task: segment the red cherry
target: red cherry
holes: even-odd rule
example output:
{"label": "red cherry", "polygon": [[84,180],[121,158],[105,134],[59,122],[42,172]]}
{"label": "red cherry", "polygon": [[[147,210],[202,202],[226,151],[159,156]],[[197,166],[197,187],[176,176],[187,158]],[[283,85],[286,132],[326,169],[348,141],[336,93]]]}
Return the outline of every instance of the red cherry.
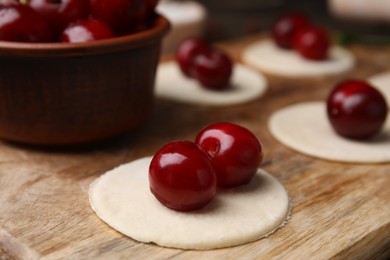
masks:
{"label": "red cherry", "polygon": [[294,38],[297,32],[308,26],[309,22],[307,18],[303,15],[298,13],[289,13],[285,14],[277,19],[272,28],[272,35],[275,42],[279,47],[288,49],[292,49],[293,47]]}
{"label": "red cherry", "polygon": [[217,184],[222,187],[233,187],[249,183],[257,171],[263,157],[262,146],[254,134],[245,128],[235,124],[222,122],[209,125],[198,133],[195,143],[211,156],[214,169],[217,176]]}
{"label": "red cherry", "polygon": [[214,48],[212,49],[208,49],[201,52],[195,57],[194,62],[194,73],[196,78],[205,88],[217,90],[224,89],[228,87],[233,68],[233,63],[229,56],[220,50]]}
{"label": "red cherry", "polygon": [[18,3],[14,1],[0,1],[0,40],[5,41],[30,42],[47,42],[51,40],[52,36],[51,32],[46,21],[35,12],[29,7]]}
{"label": "red cherry", "polygon": [[308,27],[298,32],[294,40],[294,47],[297,52],[305,58],[313,60],[322,60],[327,58],[327,53],[330,46],[330,41],[329,36],[326,31],[316,27]]}
{"label": "red cherry", "polygon": [[331,124],[336,132],[342,136],[353,139],[365,139],[371,137],[379,132],[383,125],[387,117],[388,109],[385,98],[383,96],[379,91],[364,81],[356,80],[349,80],[339,83],[332,91],[327,100],[327,114]]}
{"label": "red cherry", "polygon": [[149,178],[150,190],[159,201],[164,205],[172,209],[182,211],[189,211],[199,209],[208,204],[215,195],[216,191],[216,177],[209,156],[193,143],[188,141],[176,141],[163,146],[154,156],[151,162],[149,170]]}
{"label": "red cherry", "polygon": [[106,24],[100,21],[91,18],[89,19],[85,19],[79,20],[68,25],[65,29],[61,36],[62,42],[84,42],[104,39],[113,37],[113,33],[110,27]]}
{"label": "red cherry", "polygon": [[145,0],[146,8],[146,12],[147,18],[154,14],[155,9],[159,1],[160,0]]}
{"label": "red cherry", "polygon": [[0,6],[3,7],[7,6],[18,5],[22,3],[21,0],[0,0]]}
{"label": "red cherry", "polygon": [[204,51],[210,48],[210,46],[203,39],[197,38],[190,38],[181,42],[178,47],[176,53],[176,60],[182,72],[188,77],[193,78],[195,77],[193,69],[194,67],[194,59],[199,53]]}
{"label": "red cherry", "polygon": [[32,8],[39,14],[45,18],[53,30],[58,34],[70,23],[82,18],[87,17],[88,13],[88,5],[87,0],[29,0],[28,5]]}
{"label": "red cherry", "polygon": [[146,4],[144,0],[89,0],[90,12],[94,18],[105,22],[118,34],[125,34],[133,32],[137,30],[144,25],[147,14],[147,8]]}

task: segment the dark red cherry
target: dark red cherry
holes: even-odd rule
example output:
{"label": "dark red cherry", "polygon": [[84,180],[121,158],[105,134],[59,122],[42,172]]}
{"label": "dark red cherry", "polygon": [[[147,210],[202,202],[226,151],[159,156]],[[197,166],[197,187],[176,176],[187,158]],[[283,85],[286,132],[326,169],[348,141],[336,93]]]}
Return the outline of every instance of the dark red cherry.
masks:
{"label": "dark red cherry", "polygon": [[197,55],[202,52],[203,52],[208,49],[211,48],[207,42],[202,39],[198,38],[190,38],[181,42],[178,47],[176,51],[176,60],[182,72],[188,77],[193,78],[195,77],[194,70],[194,60]]}
{"label": "dark red cherry", "polygon": [[3,7],[15,5],[18,5],[22,3],[22,0],[0,0],[0,6]]}
{"label": "dark red cherry", "polygon": [[68,25],[63,32],[61,36],[61,42],[85,42],[98,40],[105,39],[113,37],[113,33],[110,27],[106,24],[100,21],[91,18],[79,20]]}
{"label": "dark red cherry", "polygon": [[[144,24],[147,14],[147,8],[145,0],[89,0],[90,13],[93,17],[106,23],[112,28],[115,33],[120,34],[125,34],[130,33],[135,31]],[[152,7],[154,3],[151,3]]]}
{"label": "dark red cherry", "polygon": [[45,18],[52,29],[58,34],[70,23],[75,21],[79,19],[87,17],[88,13],[88,4],[87,0],[29,0],[28,5],[32,8],[39,14]]}
{"label": "dark red cherry", "polygon": [[28,42],[49,42],[52,38],[52,34],[45,20],[40,16],[33,10],[28,6],[20,4],[14,1],[0,1],[0,40],[5,41]]}
{"label": "dark red cherry", "polygon": [[160,0],[145,0],[146,10],[146,15],[147,17],[145,18],[149,18],[152,14],[153,16],[156,7],[159,1]]}
{"label": "dark red cherry", "polygon": [[297,32],[298,32],[310,24],[307,17],[299,13],[289,13],[285,14],[276,20],[272,28],[272,36],[275,42],[279,47],[288,49],[292,49],[293,47],[294,38]]}
{"label": "dark red cherry", "polygon": [[336,132],[342,136],[353,139],[364,139],[372,137],[380,131],[387,117],[388,110],[388,106],[384,97],[379,91],[364,81],[356,80],[348,80],[338,84],[331,92],[327,100],[327,114],[331,124]]}
{"label": "dark red cherry", "polygon": [[187,211],[196,210],[201,208],[208,204],[215,195],[216,191],[216,177],[209,156],[194,143],[187,141],[175,141],[164,146],[154,155],[149,168],[149,182],[151,191],[157,199],[164,205],[172,209],[180,211]]}
{"label": "dark red cherry", "polygon": [[217,176],[217,184],[222,187],[234,187],[249,183],[257,171],[263,157],[262,147],[259,141],[253,133],[247,129],[235,124],[222,122],[209,125],[198,133],[195,143],[210,155],[215,172]]}
{"label": "dark red cherry", "polygon": [[327,58],[329,48],[331,44],[330,39],[328,33],[324,30],[320,28],[316,27],[307,27],[298,32],[294,40],[294,47],[297,52],[302,56],[307,59],[316,60],[323,60]]}
{"label": "dark red cherry", "polygon": [[217,90],[224,89],[228,87],[233,68],[233,63],[229,56],[222,51],[215,48],[211,48],[198,53],[194,60],[194,73],[195,77],[200,83],[205,88]]}

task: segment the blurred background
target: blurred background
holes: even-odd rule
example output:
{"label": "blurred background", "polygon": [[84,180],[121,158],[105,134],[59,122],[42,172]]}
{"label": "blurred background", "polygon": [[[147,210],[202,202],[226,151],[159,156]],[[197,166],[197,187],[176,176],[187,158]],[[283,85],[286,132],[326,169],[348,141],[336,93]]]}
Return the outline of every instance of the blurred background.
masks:
{"label": "blurred background", "polygon": [[[305,14],[314,22],[342,34],[345,39],[376,44],[388,44],[390,35],[390,0],[272,0],[160,0],[160,12],[173,19],[174,25],[173,30],[180,30],[173,38],[179,41],[181,36],[189,34],[200,34],[208,39],[212,41],[219,41],[237,38],[252,34],[268,32],[272,24],[278,16],[289,11],[299,11]],[[203,21],[191,27],[186,26],[197,16]],[[204,13],[195,11],[196,8],[203,8]],[[193,5],[187,9],[185,5]],[[183,28],[177,28],[182,26],[187,23]],[[192,8],[192,12],[187,10]]]}

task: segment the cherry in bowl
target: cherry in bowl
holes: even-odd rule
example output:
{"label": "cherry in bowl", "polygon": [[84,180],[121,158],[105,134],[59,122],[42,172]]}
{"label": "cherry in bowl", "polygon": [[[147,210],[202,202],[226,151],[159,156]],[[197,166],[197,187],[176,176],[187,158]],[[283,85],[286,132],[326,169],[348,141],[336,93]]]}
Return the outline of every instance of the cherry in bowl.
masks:
{"label": "cherry in bowl", "polygon": [[70,23],[82,18],[86,18],[88,15],[88,0],[29,0],[28,5],[37,13],[47,21],[49,25],[57,35]]}
{"label": "cherry in bowl", "polygon": [[360,140],[369,138],[379,133],[387,117],[388,111],[388,106],[384,97],[378,90],[366,82],[359,80],[347,80],[338,84],[331,92],[327,100],[327,116],[334,130],[340,135],[347,138]]}
{"label": "cherry in bowl", "polygon": [[196,137],[195,143],[210,155],[217,178],[217,186],[228,188],[248,184],[256,173],[263,158],[262,146],[257,138],[252,132],[245,128],[235,124],[226,122],[219,122],[208,126],[201,130]]}
{"label": "cherry in bowl", "polygon": [[209,203],[216,194],[216,176],[208,154],[203,151],[195,144],[189,141],[176,141],[167,144],[160,149],[154,156],[150,164],[149,171],[149,183],[151,192],[161,203],[169,208],[180,211],[190,211],[200,209]]}
{"label": "cherry in bowl", "polygon": [[45,19],[39,15],[26,5],[20,4],[16,1],[9,0],[5,0],[0,2],[0,41],[27,42],[47,42],[52,40],[52,33]]}
{"label": "cherry in bowl", "polygon": [[97,19],[106,23],[111,26],[114,32],[120,35],[126,34],[140,30],[141,30],[145,22],[154,11],[155,7],[159,1],[153,0],[89,0],[89,6],[90,12],[93,18]]}
{"label": "cherry in bowl", "polygon": [[103,22],[90,18],[82,19],[69,24],[62,33],[61,38],[61,42],[85,42],[105,39],[113,37],[113,33],[111,29],[108,25]]}

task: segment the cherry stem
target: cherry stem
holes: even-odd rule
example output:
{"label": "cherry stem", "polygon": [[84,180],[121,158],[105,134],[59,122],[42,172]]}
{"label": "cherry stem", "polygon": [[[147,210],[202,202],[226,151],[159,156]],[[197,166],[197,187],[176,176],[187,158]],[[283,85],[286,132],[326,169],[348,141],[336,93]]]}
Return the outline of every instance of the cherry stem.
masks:
{"label": "cherry stem", "polygon": [[19,0],[20,3],[26,5],[28,4],[28,0]]}

